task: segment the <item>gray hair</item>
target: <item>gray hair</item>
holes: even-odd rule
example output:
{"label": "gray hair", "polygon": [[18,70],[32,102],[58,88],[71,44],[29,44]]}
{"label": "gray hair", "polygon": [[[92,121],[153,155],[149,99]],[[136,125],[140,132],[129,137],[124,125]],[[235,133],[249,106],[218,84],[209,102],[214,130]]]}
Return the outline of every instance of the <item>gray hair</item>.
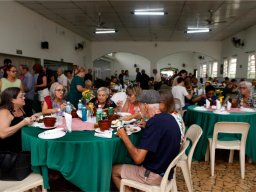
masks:
{"label": "gray hair", "polygon": [[108,95],[109,97],[110,92],[108,88],[106,87],[100,87],[97,91],[97,95],[100,91],[104,91],[106,95]]}
{"label": "gray hair", "polygon": [[250,91],[252,87],[252,83],[247,81],[243,81],[239,83],[240,88],[241,87],[244,86],[248,88]]}
{"label": "gray hair", "polygon": [[63,88],[65,87],[61,84],[57,82],[55,82],[51,85],[50,90],[50,96],[53,100],[55,97],[55,91],[58,86],[63,86]]}

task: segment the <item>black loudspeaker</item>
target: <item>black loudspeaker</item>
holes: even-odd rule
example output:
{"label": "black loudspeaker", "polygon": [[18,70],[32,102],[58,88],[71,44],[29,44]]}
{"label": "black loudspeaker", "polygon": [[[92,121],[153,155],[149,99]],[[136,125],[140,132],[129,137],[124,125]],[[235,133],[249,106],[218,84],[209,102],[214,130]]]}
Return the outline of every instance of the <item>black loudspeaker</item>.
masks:
{"label": "black loudspeaker", "polygon": [[49,43],[46,41],[42,42],[41,43],[41,48],[44,49],[48,49],[49,47]]}

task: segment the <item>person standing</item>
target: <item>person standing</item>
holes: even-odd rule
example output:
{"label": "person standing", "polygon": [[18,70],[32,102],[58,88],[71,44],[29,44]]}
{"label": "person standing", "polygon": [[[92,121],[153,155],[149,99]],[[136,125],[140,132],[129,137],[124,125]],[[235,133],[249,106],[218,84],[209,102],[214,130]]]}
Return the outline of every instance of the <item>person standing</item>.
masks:
{"label": "person standing", "polygon": [[146,74],[144,69],[142,69],[141,74],[142,72],[140,86],[143,90],[145,90],[149,89],[149,81],[150,79],[148,75]]}
{"label": "person standing", "polygon": [[24,110],[27,116],[29,116],[33,115],[32,109],[33,105],[34,93],[34,79],[32,75],[29,71],[29,69],[27,65],[20,65],[20,72],[23,76],[23,78],[22,82],[24,87],[25,97],[25,103]]}
{"label": "person standing", "polygon": [[17,72],[17,68],[13,65],[8,65],[5,69],[3,78],[0,79],[0,91],[2,92],[6,89],[10,87],[17,87],[21,89],[22,90],[23,90],[23,86],[21,80],[16,77]]}
{"label": "person standing", "polygon": [[57,77],[58,83],[59,83],[64,86],[65,90],[66,88],[67,90],[68,82],[67,78],[63,72],[63,70],[60,66],[57,70],[58,79]]}
{"label": "person standing", "polygon": [[87,74],[85,74],[85,76],[84,80],[87,81],[85,80],[90,80],[92,83],[93,80],[92,71],[93,70],[89,68]]}
{"label": "person standing", "polygon": [[136,81],[137,85],[139,85],[140,87],[141,77],[142,75],[139,68],[136,68],[136,74],[137,72],[136,77]]}
{"label": "person standing", "polygon": [[161,77],[157,70],[158,69],[153,69],[153,74],[154,80],[153,84],[154,86],[154,90],[160,90],[162,83]]}

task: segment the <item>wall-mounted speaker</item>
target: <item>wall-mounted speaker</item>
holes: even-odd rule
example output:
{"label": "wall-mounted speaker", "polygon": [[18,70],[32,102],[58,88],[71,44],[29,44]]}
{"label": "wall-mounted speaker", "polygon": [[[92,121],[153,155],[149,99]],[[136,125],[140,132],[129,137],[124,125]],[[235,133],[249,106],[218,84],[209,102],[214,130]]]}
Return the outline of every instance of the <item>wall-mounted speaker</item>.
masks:
{"label": "wall-mounted speaker", "polygon": [[43,41],[42,43],[41,41],[41,48],[44,49],[49,49],[49,43],[47,41]]}

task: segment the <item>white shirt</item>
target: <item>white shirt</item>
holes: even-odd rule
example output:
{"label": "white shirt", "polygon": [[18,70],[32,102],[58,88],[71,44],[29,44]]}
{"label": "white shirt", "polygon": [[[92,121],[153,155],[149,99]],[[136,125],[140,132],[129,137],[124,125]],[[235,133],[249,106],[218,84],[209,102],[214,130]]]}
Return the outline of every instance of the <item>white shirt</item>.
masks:
{"label": "white shirt", "polygon": [[189,95],[185,87],[178,85],[177,86],[173,86],[172,89],[172,91],[173,97],[179,99],[181,102],[181,106],[184,107],[185,105],[185,96]]}
{"label": "white shirt", "polygon": [[160,74],[157,73],[156,75],[153,75],[154,79],[154,82],[158,82],[156,83],[161,82],[161,78]]}
{"label": "white shirt", "polygon": [[67,77],[63,74],[61,74],[58,78],[58,82],[64,86],[65,87],[67,87],[67,83],[68,83]]}

